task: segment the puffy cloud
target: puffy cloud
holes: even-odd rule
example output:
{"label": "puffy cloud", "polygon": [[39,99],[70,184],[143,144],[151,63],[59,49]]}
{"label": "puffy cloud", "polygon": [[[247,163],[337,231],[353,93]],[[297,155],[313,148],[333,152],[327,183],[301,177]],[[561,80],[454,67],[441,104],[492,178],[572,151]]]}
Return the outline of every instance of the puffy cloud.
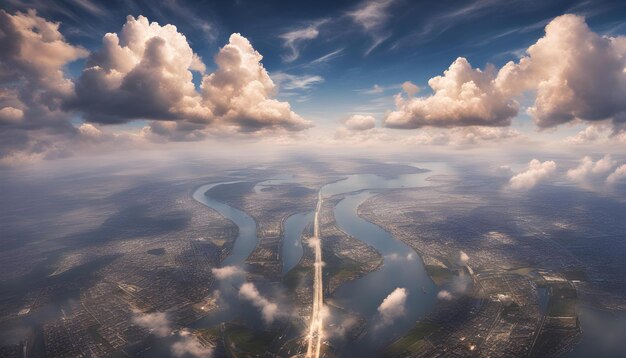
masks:
{"label": "puffy cloud", "polygon": [[0,134],[0,163],[6,164],[52,155],[59,142],[77,135],[77,131],[70,123],[67,114],[60,110],[61,102],[73,92],[73,82],[64,76],[64,67],[69,63],[86,56],[88,51],[80,47],[69,45],[59,30],[59,23],[51,22],[37,15],[36,11],[18,12],[12,14],[0,9],[0,108],[0,123],[2,127]]}
{"label": "puffy cloud", "polygon": [[[388,114],[385,123],[388,127],[401,128],[418,128],[424,126],[452,127],[470,125],[502,126],[509,125],[512,118],[517,115],[519,106],[515,98],[528,90],[535,94],[534,104],[527,110],[538,126],[543,128],[552,127],[575,120],[596,121],[611,119],[617,132],[626,126],[626,36],[613,37],[601,36],[589,29],[583,17],[569,14],[552,19],[545,28],[545,35],[527,49],[526,55],[517,62],[510,61],[497,72],[491,65],[484,71],[472,68],[465,58],[458,58],[443,75],[432,78],[428,83],[434,93],[430,96],[405,99],[399,94],[396,99],[396,110]],[[592,128],[572,141],[582,141],[598,136]]]}
{"label": "puffy cloud", "polygon": [[76,97],[67,103],[69,107],[80,109],[88,120],[103,123],[118,123],[142,118],[162,120],[185,119],[209,122],[214,118],[210,108],[202,104],[202,97],[196,90],[192,80],[192,71],[204,72],[204,65],[188,44],[187,39],[172,25],[161,26],[155,22],[150,23],[145,16],[135,18],[129,15],[119,34],[107,33],[103,38],[101,48],[89,56],[86,66],[76,84]]}
{"label": "puffy cloud", "polygon": [[[311,124],[293,112],[288,102],[281,102],[271,98],[275,93],[275,85],[261,63],[262,56],[255,50],[247,39],[238,34],[231,35],[229,41],[218,53],[215,58],[217,68],[215,72],[203,77],[200,92],[194,84],[192,72],[204,73],[205,66],[199,56],[193,52],[186,39],[173,25],[160,25],[142,16],[135,18],[130,15],[119,34],[109,33],[104,36],[102,47],[90,56],[86,66],[76,85],[76,96],[66,103],[66,107],[81,110],[89,121],[104,123],[119,123],[137,119],[176,121],[177,125],[151,125],[152,132],[177,140],[195,140],[202,137],[201,129],[210,125],[231,126],[242,132],[257,131],[265,128],[295,130],[307,129]],[[189,125],[181,125],[177,122],[184,122]]]}
{"label": "puffy cloud", "polygon": [[214,73],[204,77],[202,84],[202,95],[204,100],[223,124],[237,126],[242,132],[255,131],[265,128],[278,129],[282,128],[291,131],[296,131],[308,128],[313,125],[292,111],[288,102],[281,102],[271,98],[275,93],[275,85],[261,63],[262,56],[255,50],[247,39],[237,33],[230,36],[229,43],[220,50],[215,59],[218,67]]}
{"label": "puffy cloud", "polygon": [[226,267],[218,268],[214,268],[213,267],[212,272],[214,276],[221,280],[227,279],[238,276],[242,276],[246,273],[245,272],[242,268],[235,266],[224,266]]}
{"label": "puffy cloud", "polygon": [[603,137],[604,132],[603,128],[596,125],[589,125],[584,129],[572,136],[565,138],[565,142],[571,144],[585,144],[592,143],[597,141]]}
{"label": "puffy cloud", "polygon": [[617,163],[607,154],[596,162],[594,162],[592,158],[588,156],[582,158],[578,167],[568,170],[566,176],[573,181],[584,184],[589,184],[593,181],[598,179],[602,176],[604,176],[614,168]]}
{"label": "puffy cloud", "polygon": [[442,290],[438,292],[437,297],[437,298],[441,300],[445,300],[449,301],[453,299],[453,294],[446,290]]}
{"label": "puffy cloud", "polygon": [[63,67],[68,63],[85,56],[87,52],[82,48],[68,44],[59,30],[60,23],[50,22],[38,16],[35,10],[30,10],[26,13],[18,12],[12,15],[0,9],[0,29],[4,35],[0,39],[0,79],[3,83],[9,80],[25,81],[28,88],[36,92],[32,96],[49,103],[54,101],[56,96],[67,94],[72,91],[72,82],[64,76]]}
{"label": "puffy cloud", "polygon": [[22,120],[22,119],[24,115],[24,111],[18,108],[7,106],[8,107],[1,108],[0,111],[0,123],[16,123]]}
{"label": "puffy cloud", "polygon": [[190,332],[186,330],[182,330],[179,334],[181,339],[176,342],[172,343],[171,350],[172,354],[176,357],[186,357],[190,356],[197,357],[211,357],[213,354],[213,347],[206,347],[201,344]]}
{"label": "puffy cloud", "polygon": [[416,85],[409,81],[405,81],[401,86],[402,90],[410,97],[412,97],[419,92],[420,88]]}
{"label": "puffy cloud", "polygon": [[148,329],[152,333],[160,337],[164,337],[170,335],[171,332],[170,323],[166,313],[164,312],[157,312],[146,314],[142,314],[138,312],[133,317],[133,323],[141,327]]}
{"label": "puffy cloud", "polygon": [[607,177],[607,183],[611,185],[617,183],[626,179],[626,164],[622,164],[624,165],[619,166],[616,170]]}
{"label": "puffy cloud", "polygon": [[626,37],[603,37],[591,31],[581,16],[568,14],[554,18],[545,28],[545,35],[534,44],[528,48],[527,53],[518,63],[510,62],[501,69],[496,81],[500,89],[513,95],[526,90],[536,90],[535,104],[528,110],[539,127],[551,127],[578,119],[594,121],[612,118],[617,122],[626,120],[626,43]]}
{"label": "puffy cloud", "polygon": [[468,264],[470,258],[469,257],[464,251],[459,251],[459,254],[458,261],[460,265],[467,265],[467,262]]}
{"label": "puffy cloud", "polygon": [[397,288],[389,294],[378,307],[378,311],[381,316],[383,325],[387,325],[392,323],[397,318],[402,317],[405,313],[405,307],[407,296],[407,292],[405,288]]}
{"label": "puffy cloud", "polygon": [[355,114],[347,118],[344,123],[345,127],[351,130],[361,131],[371,129],[375,127],[375,118],[370,115],[365,115]]}
{"label": "puffy cloud", "polygon": [[396,110],[388,113],[384,121],[386,127],[410,129],[428,126],[438,127],[483,126],[506,126],[510,124],[513,117],[517,115],[519,104],[501,91],[495,84],[495,69],[489,65],[486,70],[473,69],[465,58],[460,57],[445,71],[443,76],[434,77],[428,82],[433,91],[432,95],[424,97],[406,98],[399,93],[396,97]]}
{"label": "puffy cloud", "polygon": [[536,159],[530,160],[530,162],[527,170],[519,173],[510,179],[509,184],[512,189],[521,190],[527,190],[532,188],[539,183],[553,175],[556,171],[556,163],[553,161],[547,161],[541,162]]}
{"label": "puffy cloud", "polygon": [[239,290],[239,295],[250,302],[256,307],[260,309],[263,319],[266,324],[271,324],[275,319],[278,313],[278,306],[274,303],[271,302],[261,295],[253,283],[247,282],[242,285]]}

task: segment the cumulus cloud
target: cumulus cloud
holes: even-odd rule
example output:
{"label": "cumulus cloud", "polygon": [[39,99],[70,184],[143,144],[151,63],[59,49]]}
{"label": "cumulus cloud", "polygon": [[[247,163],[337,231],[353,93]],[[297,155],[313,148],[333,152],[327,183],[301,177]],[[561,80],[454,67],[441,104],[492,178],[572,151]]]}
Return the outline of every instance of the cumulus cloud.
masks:
{"label": "cumulus cloud", "polygon": [[361,131],[371,129],[375,127],[375,118],[370,115],[365,115],[355,114],[347,118],[344,123],[345,127],[351,130]]}
{"label": "cumulus cloud", "polygon": [[400,93],[395,98],[396,110],[388,113],[384,120],[384,124],[388,127],[395,128],[412,129],[426,126],[441,127],[480,126],[507,126],[518,112],[519,104],[504,93],[495,84],[495,69],[489,65],[486,70],[473,69],[465,58],[460,57],[445,71],[443,76],[438,76],[430,79],[428,83],[433,91],[432,95],[424,97],[412,97],[406,98]]}
{"label": "cumulus cloud", "polygon": [[402,90],[410,97],[412,97],[419,92],[420,88],[416,85],[409,81],[405,81],[401,86]]}
{"label": "cumulus cloud", "polygon": [[603,137],[604,131],[603,129],[596,125],[590,125],[585,128],[576,134],[572,136],[565,138],[565,142],[571,144],[586,144],[593,143],[597,141]]}
{"label": "cumulus cloud", "polygon": [[0,123],[2,127],[0,134],[0,164],[23,160],[31,157],[50,156],[58,142],[77,135],[76,127],[72,126],[67,115],[60,109],[62,102],[73,92],[73,82],[65,76],[64,67],[68,64],[87,55],[87,51],[81,47],[69,45],[59,30],[60,23],[47,21],[32,10],[12,14],[0,9],[0,77]]}
{"label": "cumulus cloud", "polygon": [[275,94],[275,85],[261,63],[262,57],[252,46],[248,40],[239,34],[232,34],[228,44],[222,48],[215,58],[218,68],[214,73],[204,77],[202,84],[202,94],[204,101],[210,105],[214,114],[218,116],[224,124],[237,126],[242,132],[255,131],[265,128],[295,131],[306,129],[312,126],[311,122],[304,119],[292,111],[289,103],[270,98]]}
{"label": "cumulus cloud", "polygon": [[443,300],[449,301],[453,299],[453,294],[446,290],[442,290],[438,292],[437,297],[438,299]]}
{"label": "cumulus cloud", "polygon": [[616,170],[607,177],[607,183],[611,185],[625,180],[626,178],[626,164],[622,164],[624,165],[619,166]]}
{"label": "cumulus cloud", "polygon": [[186,357],[190,356],[197,357],[209,357],[213,356],[213,347],[206,347],[201,344],[188,330],[182,330],[179,333],[180,340],[172,344],[171,349],[172,354],[176,357]]}
{"label": "cumulus cloud", "polygon": [[458,261],[460,265],[467,265],[467,262],[468,264],[470,258],[469,257],[464,251],[459,251],[459,254]]}
{"label": "cumulus cloud", "polygon": [[405,307],[407,296],[407,290],[404,288],[397,288],[389,294],[382,302],[378,307],[378,311],[382,319],[383,325],[387,325],[392,323],[397,318],[402,317],[405,313]]}
{"label": "cumulus cloud", "polygon": [[[211,125],[232,126],[243,132],[256,131],[266,128],[299,130],[310,127],[310,123],[291,111],[289,103],[274,100],[275,86],[261,62],[262,57],[243,36],[236,34],[231,35],[228,42],[215,57],[217,68],[214,72],[203,77],[200,92],[194,84],[192,71],[202,75],[205,71],[205,66],[201,59],[190,47],[185,36],[172,25],[160,25],[142,16],[136,18],[129,16],[120,33],[109,33],[104,36],[102,47],[91,55],[76,85],[76,96],[66,103],[66,107],[80,110],[89,121],[103,123],[119,123],[137,119],[145,119],[184,122],[188,125],[166,126],[151,125],[153,134],[179,132],[180,136],[170,136],[179,140],[194,139],[201,137],[202,128]],[[187,138],[182,132],[196,132]]]}
{"label": "cumulus cloud", "polygon": [[530,160],[530,162],[527,170],[521,172],[511,178],[508,185],[513,189],[520,190],[525,190],[532,189],[536,185],[552,176],[556,171],[556,163],[553,161],[546,161],[542,162],[536,159]]}
{"label": "cumulus cloud", "polygon": [[595,162],[594,162],[592,158],[588,156],[583,157],[580,161],[580,164],[575,168],[568,170],[566,174],[567,178],[575,182],[588,185],[606,175],[618,164],[607,154],[602,158]]}
{"label": "cumulus cloud", "polygon": [[[2,10],[0,16],[0,69],[0,123],[3,127],[0,133],[0,165],[49,158],[64,157],[78,151],[85,145],[93,146],[91,139],[98,138],[98,144],[112,139],[117,143],[121,138],[128,139],[129,135],[113,135],[96,125],[128,122],[137,119],[149,121],[147,127],[133,138],[138,141],[191,141],[203,139],[218,132],[227,135],[252,133],[265,135],[299,131],[313,125],[291,110],[289,103],[275,100],[276,87],[261,63],[262,57],[243,36],[234,33],[215,57],[217,68],[214,73],[205,75],[205,65],[175,26],[151,23],[143,16],[129,17],[119,33],[108,33],[103,37],[102,46],[90,55],[83,47],[70,45],[59,31],[60,24],[45,20],[33,10],[11,14]],[[88,56],[84,69],[76,82],[65,76],[65,65]],[[71,124],[80,113],[90,126]],[[194,72],[203,79],[198,88],[193,81]],[[320,79],[307,79],[306,86]]]}
{"label": "cumulus cloud", "polygon": [[[592,31],[581,16],[567,14],[555,18],[547,24],[544,36],[526,50],[526,55],[516,62],[510,61],[498,71],[492,66],[488,65],[485,71],[472,68],[465,58],[459,57],[443,75],[432,78],[429,82],[433,95],[408,99],[399,94],[396,99],[396,110],[388,114],[384,121],[387,126],[395,128],[417,128],[425,126],[453,127],[470,125],[507,126],[517,114],[519,106],[514,99],[528,91],[535,96],[533,105],[527,110],[540,128],[554,127],[560,124],[580,120],[595,122],[612,119],[615,132],[623,131],[626,120],[626,36],[612,37],[602,36]],[[596,138],[597,134],[593,127],[571,140],[578,142]]]}
{"label": "cumulus cloud", "polygon": [[152,313],[144,314],[137,312],[133,317],[133,323],[143,328],[145,328],[155,335],[161,337],[165,337],[171,334],[170,322],[165,312],[156,312]]}
{"label": "cumulus cloud", "polygon": [[535,119],[536,124],[541,127],[551,127],[577,119],[595,121],[611,118],[618,122],[626,120],[626,71],[626,37],[603,37],[593,32],[587,25],[583,17],[575,15],[568,14],[554,18],[545,28],[545,35],[534,44],[528,48],[527,53],[518,63],[509,62],[501,69],[496,81],[499,88],[511,94],[517,94],[526,90],[536,91],[536,99],[529,112]]}
{"label": "cumulus cloud", "polygon": [[271,302],[261,295],[253,283],[247,282],[242,285],[239,290],[239,295],[243,298],[251,303],[256,307],[260,309],[263,319],[266,324],[271,324],[275,319],[278,313],[278,306],[274,303]]}
{"label": "cumulus cloud", "polygon": [[238,276],[242,276],[246,273],[245,272],[242,268],[235,266],[224,266],[226,267],[218,268],[214,268],[213,267],[212,272],[214,276],[221,280],[227,279]]}
{"label": "cumulus cloud", "polygon": [[80,109],[89,121],[104,123],[120,123],[135,119],[149,119],[164,120],[185,119],[209,122],[214,118],[210,108],[202,104],[202,98],[196,90],[192,80],[192,71],[203,72],[205,68],[200,58],[193,52],[184,35],[178,32],[176,27],[172,25],[162,26],[155,22],[150,23],[145,16],[128,16],[119,35],[115,33],[107,33],[102,39],[102,47],[88,58],[86,66],[76,84],[76,96],[68,102],[68,107]]}

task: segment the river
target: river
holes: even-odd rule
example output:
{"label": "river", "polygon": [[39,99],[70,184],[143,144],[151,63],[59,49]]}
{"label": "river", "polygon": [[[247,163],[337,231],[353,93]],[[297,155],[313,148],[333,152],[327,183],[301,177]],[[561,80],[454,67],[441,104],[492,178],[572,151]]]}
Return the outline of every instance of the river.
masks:
{"label": "river", "polygon": [[[393,237],[383,229],[359,217],[356,212],[359,205],[376,193],[371,190],[379,189],[421,187],[431,185],[426,179],[435,174],[449,173],[449,168],[442,163],[417,163],[431,171],[423,173],[401,175],[394,177],[383,177],[372,174],[360,174],[348,175],[342,180],[327,184],[322,189],[322,195],[326,198],[340,194],[346,196],[333,208],[337,223],[342,230],[376,249],[384,257],[384,264],[380,269],[361,278],[347,283],[338,288],[328,300],[334,305],[345,307],[367,319],[367,332],[358,346],[364,349],[370,349],[385,343],[409,330],[418,319],[431,311],[435,304],[437,291],[435,285],[426,273],[422,260],[413,249]],[[202,185],[193,194],[194,199],[218,212],[235,223],[240,229],[231,253],[221,266],[243,266],[246,259],[254,249],[258,241],[255,222],[249,215],[205,195],[208,190],[218,185],[236,183],[227,182]],[[284,274],[296,265],[302,257],[301,233],[311,221],[313,212],[294,214],[286,220],[281,254]],[[403,315],[390,322],[383,320],[378,311],[378,306],[395,288],[404,288],[407,294]],[[292,176],[285,176],[259,183],[254,187],[255,191],[267,186],[297,182],[297,178]],[[217,323],[221,319],[216,317],[210,320]],[[222,319],[230,315],[218,314]]]}

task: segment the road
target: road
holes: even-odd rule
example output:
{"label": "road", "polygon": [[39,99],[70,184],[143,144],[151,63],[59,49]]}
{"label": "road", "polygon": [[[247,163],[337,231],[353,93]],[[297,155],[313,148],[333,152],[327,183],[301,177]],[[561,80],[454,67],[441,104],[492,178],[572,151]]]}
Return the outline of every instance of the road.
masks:
{"label": "road", "polygon": [[320,190],[318,197],[318,201],[314,217],[313,238],[309,240],[315,251],[314,276],[314,283],[313,306],[309,330],[307,351],[306,358],[317,358],[320,356],[321,344],[323,336],[323,285],[322,281],[323,277],[323,268],[319,221],[319,217],[322,205],[322,195]]}

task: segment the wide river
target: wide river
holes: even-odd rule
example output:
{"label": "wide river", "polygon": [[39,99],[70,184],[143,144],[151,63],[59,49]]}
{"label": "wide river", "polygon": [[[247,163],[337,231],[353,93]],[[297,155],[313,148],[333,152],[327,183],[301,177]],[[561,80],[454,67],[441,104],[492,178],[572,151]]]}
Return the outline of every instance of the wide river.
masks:
{"label": "wide river", "polygon": [[[359,347],[367,350],[385,343],[409,330],[418,319],[429,313],[436,303],[437,289],[425,270],[422,260],[414,250],[379,227],[359,217],[356,212],[359,205],[376,193],[372,190],[380,189],[422,187],[431,185],[427,178],[434,175],[449,173],[450,169],[446,165],[439,163],[419,163],[415,166],[431,170],[429,172],[401,175],[391,178],[368,174],[347,175],[344,179],[326,185],[321,189],[324,199],[341,194],[345,196],[334,208],[335,217],[340,228],[348,234],[376,249],[384,257],[384,263],[381,268],[363,277],[340,286],[331,297],[325,297],[326,301],[334,305],[345,308],[367,319],[367,332],[359,343]],[[215,186],[236,182],[226,182],[203,185],[192,194],[195,200],[215,210],[235,223],[240,229],[231,254],[223,262],[222,266],[245,266],[245,260],[258,244],[255,221],[245,213],[208,197],[205,193]],[[294,214],[286,220],[281,254],[284,274],[298,263],[303,253],[301,239],[304,229],[312,220],[312,212]],[[390,321],[383,320],[378,310],[379,304],[397,288],[404,288],[407,295],[403,315]],[[285,176],[259,183],[254,187],[255,192],[266,186],[297,182],[297,178]],[[223,312],[209,321],[216,323],[230,315]]]}

